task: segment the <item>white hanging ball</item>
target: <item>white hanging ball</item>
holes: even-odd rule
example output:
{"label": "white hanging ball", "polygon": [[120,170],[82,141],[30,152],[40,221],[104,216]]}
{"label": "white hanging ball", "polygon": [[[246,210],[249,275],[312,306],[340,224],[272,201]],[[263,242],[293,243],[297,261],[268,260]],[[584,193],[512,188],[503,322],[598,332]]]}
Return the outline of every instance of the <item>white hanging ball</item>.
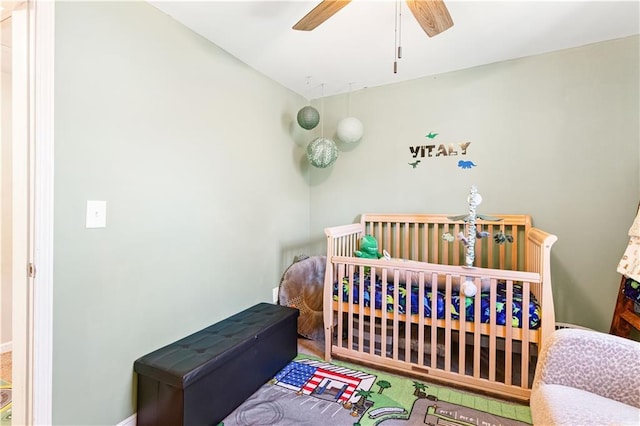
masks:
{"label": "white hanging ball", "polygon": [[474,282],[473,281],[468,279],[461,285],[461,289],[463,293],[464,293],[466,297],[474,297],[477,292],[477,288]]}
{"label": "white hanging ball", "polygon": [[346,143],[353,143],[357,142],[362,138],[364,130],[362,122],[358,119],[354,117],[348,117],[341,120],[338,124],[337,131],[337,135],[340,140]]}
{"label": "white hanging ball", "polygon": [[[473,200],[476,206],[480,205],[481,204],[483,200],[481,195],[478,193],[477,193],[473,195]],[[469,204],[471,201],[471,196],[469,196],[467,200]]]}

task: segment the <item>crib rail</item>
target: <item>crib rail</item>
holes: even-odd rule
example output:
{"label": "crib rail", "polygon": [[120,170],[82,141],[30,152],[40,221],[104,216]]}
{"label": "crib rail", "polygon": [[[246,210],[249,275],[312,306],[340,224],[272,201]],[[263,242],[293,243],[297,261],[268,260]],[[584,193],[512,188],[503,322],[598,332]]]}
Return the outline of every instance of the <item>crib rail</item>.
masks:
{"label": "crib rail", "polygon": [[[391,214],[362,214],[361,219],[365,234],[370,234],[377,238],[381,250],[385,250],[395,257],[440,264],[459,265],[464,263],[465,246],[457,237],[459,233],[467,234],[464,221],[453,221],[448,218],[453,215],[429,214],[397,215]],[[476,241],[474,266],[503,269],[524,270],[525,252],[525,239],[528,231],[531,227],[531,217],[527,215],[492,215],[503,220],[497,221],[477,220],[478,230],[489,233],[488,237]],[[495,243],[494,236],[499,233],[509,237],[513,240],[500,244]],[[455,239],[450,242],[443,238],[447,233]]]}
{"label": "crib rail", "polygon": [[555,314],[553,297],[552,293],[551,264],[551,248],[557,240],[557,236],[548,233],[537,228],[531,228],[527,235],[526,263],[525,268],[528,271],[539,273],[543,279],[541,285],[532,287],[532,292],[544,308],[544,321],[542,324],[542,337],[543,339],[555,330]]}
{"label": "crib rail", "polygon": [[[550,277],[550,249],[557,238],[531,226],[531,218],[526,215],[498,215],[503,221],[483,222],[483,231],[513,235],[513,242],[499,245],[488,237],[476,252],[479,267],[469,268],[455,265],[462,263],[464,246],[459,241],[447,242],[442,238],[442,234],[464,232],[464,223],[451,222],[445,215],[374,215],[363,215],[360,223],[325,229],[327,240],[327,263],[324,292],[325,358],[338,357],[356,362],[366,362],[399,372],[457,383],[476,389],[523,400],[528,399],[540,343],[555,326]],[[542,306],[541,327],[536,329],[529,328],[530,315],[528,309],[522,309],[521,326],[508,321],[503,325],[498,325],[496,313],[498,281],[506,284],[506,300],[503,305],[508,319],[513,316],[513,300],[516,286],[522,290],[522,306],[528,307],[532,293]],[[473,280],[478,288],[488,282],[491,311],[488,323],[480,322],[481,292],[474,296],[474,318],[467,318],[463,308],[456,319],[450,301],[454,294],[465,300],[455,285],[468,279]],[[364,302],[366,274],[381,281],[383,295],[393,288],[392,305],[354,304],[354,298]],[[394,260],[354,258],[359,238],[366,234],[372,234],[379,240],[380,250],[388,250]],[[445,307],[443,316],[426,317],[423,313],[426,293],[435,294],[438,288],[444,293]],[[405,281],[417,287],[417,302],[407,297],[405,307],[399,307],[399,294]],[[431,312],[437,312],[437,297],[431,297]],[[347,286],[348,300],[342,300],[341,286]],[[339,283],[338,296],[334,296],[334,283]],[[417,305],[417,313],[412,312],[412,303]]]}

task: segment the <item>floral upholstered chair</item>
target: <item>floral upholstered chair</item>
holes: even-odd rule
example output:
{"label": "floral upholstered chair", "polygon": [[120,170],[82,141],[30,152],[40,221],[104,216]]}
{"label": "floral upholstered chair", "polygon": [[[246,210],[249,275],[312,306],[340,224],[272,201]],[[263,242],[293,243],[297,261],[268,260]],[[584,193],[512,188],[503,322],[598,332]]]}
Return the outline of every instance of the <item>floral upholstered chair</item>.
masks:
{"label": "floral upholstered chair", "polygon": [[640,425],[640,343],[627,339],[594,331],[566,328],[554,332],[543,344],[532,389],[530,405],[534,425]]}

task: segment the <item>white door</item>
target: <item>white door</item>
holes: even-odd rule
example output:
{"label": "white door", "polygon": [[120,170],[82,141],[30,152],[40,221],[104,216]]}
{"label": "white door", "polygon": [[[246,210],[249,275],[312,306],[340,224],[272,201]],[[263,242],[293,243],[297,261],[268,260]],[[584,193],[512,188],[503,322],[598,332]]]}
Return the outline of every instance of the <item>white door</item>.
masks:
{"label": "white door", "polygon": [[[27,4],[15,5],[10,18],[11,60],[11,133],[9,143],[9,158],[3,158],[5,164],[10,164],[10,172],[2,175],[7,179],[4,183],[8,189],[12,199],[5,199],[3,204],[3,218],[7,218],[10,224],[9,243],[3,252],[3,257],[11,259],[10,263],[4,262],[9,271],[5,274],[12,286],[12,352],[13,356],[12,395],[12,422],[17,425],[30,424],[31,386],[30,374],[32,357],[30,341],[32,333],[30,315],[32,303],[31,298],[31,281],[27,272],[27,266],[32,259],[30,239],[31,230],[30,207],[31,203],[30,160],[29,120],[28,57]],[[4,140],[3,145],[8,145]]]}

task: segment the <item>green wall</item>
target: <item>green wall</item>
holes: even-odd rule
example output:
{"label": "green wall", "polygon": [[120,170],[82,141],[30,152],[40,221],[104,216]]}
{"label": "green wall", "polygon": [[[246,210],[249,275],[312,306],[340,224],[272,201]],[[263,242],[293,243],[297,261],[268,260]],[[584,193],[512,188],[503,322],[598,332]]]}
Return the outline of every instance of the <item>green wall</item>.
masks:
{"label": "green wall", "polygon": [[[557,321],[608,331],[620,278],[615,270],[628,242],[627,232],[634,218],[640,195],[639,36],[474,68],[351,93],[351,114],[364,122],[364,139],[352,146],[338,145],[342,150],[336,163],[329,169],[314,169],[311,174],[311,236],[320,236],[324,227],[353,222],[362,212],[414,212],[459,214],[467,211],[466,198],[471,185],[476,184],[484,200],[478,211],[482,213],[530,213],[535,225],[559,237],[552,251],[552,271]],[[408,163],[414,161],[409,147],[456,143],[471,142],[465,155],[424,157],[414,170]],[[347,115],[348,94],[314,102],[325,110],[325,135],[332,136],[340,119]],[[457,166],[459,160],[472,161],[478,166],[463,170]],[[433,140],[424,137],[430,132],[440,133]]]}
{"label": "green wall", "polygon": [[[133,361],[140,356],[261,301],[270,301],[286,264],[291,262],[289,250],[309,238],[309,193],[306,168],[300,166],[303,153],[292,120],[306,100],[254,71],[145,2],[60,2],[56,4],[55,77],[55,177],[53,380],[53,418],[56,425],[115,425],[135,413]],[[86,200],[107,200],[107,228],[85,229]]]}

